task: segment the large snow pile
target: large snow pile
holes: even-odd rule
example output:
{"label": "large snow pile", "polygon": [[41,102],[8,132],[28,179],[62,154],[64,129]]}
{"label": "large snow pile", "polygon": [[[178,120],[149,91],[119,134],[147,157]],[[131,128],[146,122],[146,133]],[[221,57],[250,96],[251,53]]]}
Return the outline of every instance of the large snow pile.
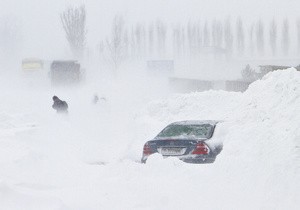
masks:
{"label": "large snow pile", "polygon": [[[245,93],[232,93],[221,91],[212,91],[173,96],[164,100],[152,101],[143,110],[137,105],[145,104],[146,96],[140,102],[132,93],[110,91],[106,104],[91,105],[87,89],[61,92],[62,98],[68,100],[70,107],[69,116],[58,116],[50,109],[53,92],[47,89],[32,91],[9,89],[4,93],[0,93],[2,98],[0,120],[0,209],[10,210],[23,209],[190,209],[299,209],[300,201],[297,196],[300,192],[300,132],[298,128],[300,105],[300,73],[293,69],[269,73],[263,79],[252,84]],[[215,119],[225,121],[218,126],[219,131],[216,135],[224,137],[224,148],[214,164],[200,165],[186,164],[175,158],[164,159],[158,155],[151,156],[145,165],[139,163],[143,144],[170,122],[190,119]],[[121,86],[114,89],[131,91]]]}
{"label": "large snow pile", "polygon": [[[225,121],[221,127],[226,127],[227,132],[224,149],[218,158],[214,169],[221,169],[226,171],[217,171],[216,174],[222,174],[224,183],[232,187],[227,199],[236,198],[232,203],[227,203],[220,208],[231,209],[235,207],[240,208],[244,205],[243,209],[297,209],[300,205],[298,194],[300,190],[300,132],[298,123],[300,118],[300,74],[294,69],[283,71],[277,71],[266,75],[263,79],[252,84],[244,94],[213,91],[174,96],[170,99],[152,103],[146,110],[145,127],[153,127],[165,125],[173,121],[185,119],[220,119]],[[220,191],[226,189],[222,183]]]}

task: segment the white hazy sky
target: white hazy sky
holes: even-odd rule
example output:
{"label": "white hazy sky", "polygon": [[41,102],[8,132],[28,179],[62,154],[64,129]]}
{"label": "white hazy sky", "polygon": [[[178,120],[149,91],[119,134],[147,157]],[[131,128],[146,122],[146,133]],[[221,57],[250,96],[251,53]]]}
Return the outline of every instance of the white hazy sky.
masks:
{"label": "white hazy sky", "polygon": [[42,54],[46,54],[45,50],[55,52],[59,47],[62,51],[67,50],[67,46],[61,26],[59,17],[59,13],[65,9],[67,5],[73,5],[85,3],[87,10],[87,14],[88,34],[90,38],[89,43],[98,42],[104,34],[108,34],[112,17],[116,14],[122,14],[128,21],[133,22],[155,20],[159,18],[167,22],[176,22],[180,21],[184,22],[189,19],[203,19],[221,18],[229,16],[240,16],[245,20],[256,20],[260,17],[267,19],[275,17],[282,17],[295,18],[300,15],[300,0],[224,0],[0,0],[0,17],[12,16],[18,20],[22,26],[22,33],[25,50],[34,52],[38,51]]}
{"label": "white hazy sky", "polygon": [[83,3],[96,9],[101,13],[114,13],[118,11],[126,12],[131,15],[135,14],[142,15],[137,18],[145,18],[145,16],[161,16],[171,18],[175,15],[181,17],[186,17],[196,15],[215,15],[220,14],[220,15],[233,13],[236,14],[249,16],[253,15],[278,14],[285,14],[283,15],[295,14],[299,12],[299,0],[290,0],[286,1],[282,0],[50,0],[1,0],[1,7],[0,9],[1,13],[18,13],[28,12],[33,13],[40,9],[44,11],[47,10],[51,12],[62,9],[65,5],[78,4]]}

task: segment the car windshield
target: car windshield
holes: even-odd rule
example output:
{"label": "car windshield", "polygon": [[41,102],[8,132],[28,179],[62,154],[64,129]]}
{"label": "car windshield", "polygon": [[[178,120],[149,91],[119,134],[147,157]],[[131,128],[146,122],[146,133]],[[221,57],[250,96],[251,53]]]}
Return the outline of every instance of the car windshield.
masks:
{"label": "car windshield", "polygon": [[170,125],[168,126],[158,134],[156,138],[175,138],[179,137],[184,138],[210,138],[212,134],[213,130],[213,125],[207,124],[186,125],[180,124],[173,124],[175,125]]}

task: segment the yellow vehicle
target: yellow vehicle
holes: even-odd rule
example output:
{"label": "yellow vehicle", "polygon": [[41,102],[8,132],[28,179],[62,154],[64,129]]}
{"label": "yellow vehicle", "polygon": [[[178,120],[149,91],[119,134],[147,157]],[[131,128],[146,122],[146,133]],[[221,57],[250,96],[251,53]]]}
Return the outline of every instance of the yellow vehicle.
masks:
{"label": "yellow vehicle", "polygon": [[22,69],[25,71],[30,71],[39,70],[43,69],[44,63],[41,59],[29,58],[31,59],[23,59],[22,62]]}

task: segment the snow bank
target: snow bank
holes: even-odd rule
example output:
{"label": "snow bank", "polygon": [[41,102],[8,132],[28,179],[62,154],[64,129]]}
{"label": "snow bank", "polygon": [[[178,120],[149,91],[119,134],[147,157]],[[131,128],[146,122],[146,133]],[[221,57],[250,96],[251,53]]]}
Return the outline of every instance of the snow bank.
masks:
{"label": "snow bank", "polygon": [[246,202],[253,201],[260,203],[256,208],[271,209],[297,209],[300,203],[297,198],[300,188],[300,159],[299,153],[300,135],[298,123],[300,119],[299,113],[300,109],[300,73],[294,69],[290,69],[285,71],[277,71],[266,75],[263,79],[252,84],[246,92],[241,97],[239,106],[228,120],[230,125],[228,134],[226,140],[224,150],[220,156],[217,164],[222,165],[229,161],[233,163],[228,165],[228,169],[236,171],[236,175],[248,180],[252,187],[245,183],[241,183],[237,190],[240,192],[247,192],[254,196],[246,199],[241,196],[241,200]]}
{"label": "snow bank", "polygon": [[170,99],[150,104],[145,111],[143,128],[154,127],[157,123],[161,127],[173,121],[187,119],[220,119],[226,122],[219,126],[227,129],[224,149],[215,162],[212,171],[217,174],[222,174],[223,178],[220,182],[222,190],[229,194],[222,197],[228,201],[235,197],[234,203],[224,203],[222,209],[242,208],[253,209],[297,209],[300,203],[297,198],[300,191],[300,133],[298,123],[300,119],[299,113],[300,109],[300,73],[293,69],[278,71],[268,74],[261,80],[253,83],[245,93],[230,93],[218,91],[212,91],[201,93],[195,93],[187,95],[178,95]]}
{"label": "snow bank", "polygon": [[[259,81],[254,82],[245,93],[235,93],[220,91],[211,91],[173,96],[165,99],[148,102],[148,97],[138,93],[135,86],[130,87],[126,84],[116,84],[107,94],[109,106],[94,105],[90,102],[94,93],[88,88],[68,90],[55,90],[70,103],[69,116],[58,116],[51,108],[51,97],[55,91],[45,89],[32,91],[13,89],[0,94],[7,99],[0,104],[2,111],[0,115],[0,181],[0,208],[9,209],[49,209],[179,209],[298,209],[300,202],[297,196],[300,192],[300,145],[299,141],[300,133],[298,128],[300,101],[300,73],[294,69],[272,72]],[[158,155],[150,156],[147,164],[139,164],[143,144],[155,136],[166,124],[179,120],[212,120],[225,120],[217,127],[221,132],[217,133],[224,138],[224,148],[214,164],[197,165],[184,163],[175,158],[165,159]],[[142,104],[147,104],[143,110],[138,109]],[[23,94],[24,98],[13,97]],[[115,90],[130,91],[119,93]]]}
{"label": "snow bank", "polygon": [[0,209],[11,210],[16,210],[14,209],[23,210],[63,210],[67,209],[67,207],[63,205],[61,201],[59,199],[39,196],[36,195],[26,194],[19,192],[9,185],[5,183],[0,181],[0,202],[1,206]]}

